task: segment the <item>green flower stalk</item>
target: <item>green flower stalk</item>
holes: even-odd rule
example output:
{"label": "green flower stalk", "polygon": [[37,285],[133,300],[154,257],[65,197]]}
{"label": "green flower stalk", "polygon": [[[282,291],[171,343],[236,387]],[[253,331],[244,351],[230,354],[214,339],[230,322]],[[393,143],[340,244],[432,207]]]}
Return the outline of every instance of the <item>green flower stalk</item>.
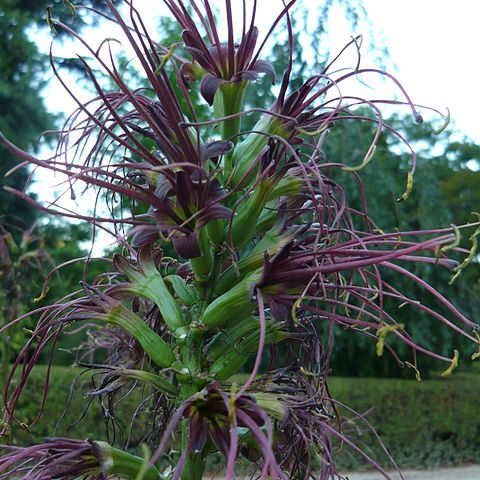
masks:
{"label": "green flower stalk", "polygon": [[[213,362],[209,369],[210,374],[217,380],[222,381],[230,378],[237,373],[250,357],[257,352],[260,336],[260,332],[256,331],[249,334],[230,349],[226,351],[223,355]],[[281,326],[272,326],[268,327],[264,339],[265,345],[274,344],[297,337],[293,334],[281,331]]]}
{"label": "green flower stalk", "polygon": [[203,228],[199,231],[198,236],[200,252],[200,256],[192,259],[190,263],[195,274],[196,280],[202,283],[207,280],[213,266],[213,257],[212,253],[206,228]]}
{"label": "green flower stalk", "polygon": [[258,121],[253,130],[235,149],[231,161],[233,168],[232,176],[227,180],[232,187],[238,185],[245,187],[251,184],[257,173],[259,167],[258,163],[271,137],[278,136],[286,139],[291,134],[291,130],[284,120],[273,115],[267,114]]}
{"label": "green flower stalk", "polygon": [[[213,104],[215,117],[219,119],[237,114],[242,111],[244,93],[248,82],[244,80],[237,83],[225,83],[220,86],[215,95]],[[236,144],[238,140],[238,135],[241,130],[241,117],[236,117],[231,119],[225,120],[220,123],[220,134],[222,139],[227,140],[231,139]],[[231,165],[226,164],[224,174],[227,179],[231,171]]]}
{"label": "green flower stalk", "polygon": [[237,248],[241,248],[251,241],[254,235],[257,222],[268,201],[275,186],[276,182],[268,177],[260,181],[256,186],[250,197],[241,203],[232,222],[231,230],[230,234],[233,246]]}
{"label": "green flower stalk", "polygon": [[241,322],[237,325],[217,333],[207,345],[206,345],[203,358],[203,363],[212,363],[229,350],[235,347],[235,344],[241,339],[249,334],[259,330],[259,320],[252,316]]}
{"label": "green flower stalk", "polygon": [[237,325],[249,317],[255,308],[255,304],[251,299],[252,290],[256,282],[261,279],[261,271],[257,271],[248,275],[236,285],[228,291],[221,295],[211,303],[207,307],[200,320],[201,324],[209,328],[232,325]]}
{"label": "green flower stalk", "polygon": [[283,232],[283,225],[281,221],[273,227],[265,232],[262,239],[249,251],[245,253],[240,261],[224,270],[224,271],[215,284],[214,291],[216,295],[220,295],[224,293],[236,283],[244,279],[246,275],[260,269],[264,263],[266,252],[270,256],[274,255],[287,245],[294,238],[294,234],[288,231]]}

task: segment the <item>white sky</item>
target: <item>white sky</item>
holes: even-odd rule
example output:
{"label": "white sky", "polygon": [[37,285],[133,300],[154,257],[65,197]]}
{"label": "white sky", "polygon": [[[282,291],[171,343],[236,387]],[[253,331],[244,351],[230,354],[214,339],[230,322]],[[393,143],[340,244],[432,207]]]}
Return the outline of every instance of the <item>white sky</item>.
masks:
{"label": "white sky", "polygon": [[[480,63],[479,59],[480,39],[478,32],[480,17],[480,0],[400,0],[363,0],[373,31],[373,38],[384,42],[391,55],[387,60],[388,70],[398,78],[416,103],[431,106],[445,112],[449,107],[454,126],[477,142],[480,142],[480,130],[477,111],[480,106]],[[329,46],[334,53],[349,40],[351,33],[363,33],[366,47],[372,38],[369,25],[361,25],[358,32],[351,32],[349,23],[344,20],[343,9],[336,7],[331,11]],[[259,0],[260,10],[257,22],[260,28],[269,26],[281,8],[281,2],[273,0]],[[136,5],[151,26],[155,25],[153,12],[166,11],[159,7],[160,1],[137,0]],[[54,86],[55,95],[47,95],[47,102],[52,110],[63,111],[70,105]],[[307,8],[314,16],[318,0],[304,0],[300,8]],[[362,62],[364,66],[374,66],[375,60],[364,47]],[[380,88],[387,95],[393,91],[390,84],[383,86],[373,83],[376,88]],[[112,32],[101,31],[101,35],[110,36]],[[240,8],[241,2],[237,0],[233,5]],[[368,78],[367,82],[375,81]]]}
{"label": "white sky", "polygon": [[[332,53],[339,51],[349,40],[352,33],[364,35],[363,66],[375,66],[375,56],[368,53],[368,44],[372,37],[371,27],[373,27],[373,38],[383,42],[390,52],[390,58],[386,60],[387,69],[399,79],[415,103],[430,106],[446,112],[446,106],[451,110],[452,128],[480,143],[480,131],[477,113],[480,106],[480,74],[478,24],[480,20],[480,0],[394,0],[363,0],[371,26],[362,24],[356,32],[352,32],[341,8],[336,6],[331,12],[329,24],[330,36],[327,40]],[[54,83],[46,92],[47,104],[51,110],[69,113],[75,106],[59,89]],[[260,12],[257,23],[261,29],[268,27],[281,9],[281,0],[259,0]],[[391,97],[395,90],[391,84],[368,77],[364,79],[373,89],[364,90],[363,96],[379,98]],[[144,15],[147,25],[155,27],[154,14],[159,12],[160,1],[137,0],[135,5]],[[116,36],[110,29],[102,29],[97,37],[89,33],[89,41],[99,43],[104,36]],[[304,0],[298,8],[308,8],[313,18],[318,0]],[[49,38],[43,33],[44,40],[39,43],[48,51]],[[234,0],[234,7],[241,7],[241,1]],[[355,92],[362,87],[356,82]],[[38,187],[44,183],[37,182]],[[347,65],[352,65],[352,59]]]}
{"label": "white sky", "polygon": [[382,30],[391,55],[391,62],[395,62],[398,68],[396,75],[404,84],[415,101],[444,110],[448,105],[455,126],[478,143],[480,139],[480,123],[477,117],[480,101],[479,89],[480,83],[480,63],[479,59],[480,41],[479,33],[480,17],[480,0],[401,0],[364,0],[369,19],[377,30]]}

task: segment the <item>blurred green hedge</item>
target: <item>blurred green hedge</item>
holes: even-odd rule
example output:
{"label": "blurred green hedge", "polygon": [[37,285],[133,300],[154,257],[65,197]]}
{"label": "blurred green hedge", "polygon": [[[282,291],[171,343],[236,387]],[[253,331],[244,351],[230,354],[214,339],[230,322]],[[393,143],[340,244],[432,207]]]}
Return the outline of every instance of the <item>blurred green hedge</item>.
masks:
{"label": "blurred green hedge", "polygon": [[[480,371],[472,370],[468,373],[454,373],[451,377],[426,380],[422,382],[402,379],[344,378],[331,378],[329,384],[333,397],[364,415],[380,436],[391,455],[400,467],[430,468],[440,465],[452,465],[467,462],[480,463]],[[340,415],[350,419],[344,425],[344,431],[357,445],[364,448],[370,456],[383,466],[391,466],[380,444],[365,424],[345,409],[339,407]],[[352,454],[348,447],[344,447],[336,456],[339,465],[348,469],[365,466],[365,462]]]}
{"label": "blurred green hedge", "polygon": [[[331,377],[329,384],[333,397],[367,417],[369,422],[374,426],[396,462],[402,467],[429,467],[480,461],[480,370],[467,373],[456,373],[449,378],[420,382],[401,379],[341,378]],[[15,442],[22,444],[41,441],[43,437],[51,437],[57,421],[64,410],[70,391],[70,384],[82,370],[56,366],[52,371],[48,396],[43,416],[37,424],[29,427],[28,432],[19,424],[12,424],[12,437]],[[93,400],[84,418],[76,424],[71,425],[83,416],[87,400],[82,396],[92,388],[91,373],[79,377],[69,406],[56,434],[80,438],[106,439],[106,427],[98,399]],[[366,425],[347,410],[339,406],[339,413],[344,421],[343,428],[344,433],[379,463],[388,467],[389,462],[379,443]],[[27,387],[18,404],[17,419],[29,426],[38,412],[42,400],[43,386],[46,370],[45,366],[38,366],[34,371]],[[125,400],[117,410],[116,442],[121,445],[128,433],[131,418],[140,397],[138,391]],[[367,467],[366,463],[351,452],[346,445],[334,455],[342,470]],[[136,446],[148,431],[152,413],[145,409],[140,411],[136,421],[131,445]],[[143,392],[144,397],[149,393]]]}

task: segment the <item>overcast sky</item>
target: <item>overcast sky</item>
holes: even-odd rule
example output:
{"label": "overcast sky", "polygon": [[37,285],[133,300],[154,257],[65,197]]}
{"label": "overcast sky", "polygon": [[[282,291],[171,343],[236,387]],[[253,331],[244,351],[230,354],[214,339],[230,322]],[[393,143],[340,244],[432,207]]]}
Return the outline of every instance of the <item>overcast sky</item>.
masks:
{"label": "overcast sky", "polygon": [[[480,18],[480,0],[459,0],[455,2],[448,0],[363,0],[370,25],[362,23],[356,32],[351,32],[350,24],[345,20],[342,8],[334,7],[330,15],[328,45],[332,52],[338,51],[349,39],[352,34],[363,33],[364,39],[363,66],[375,66],[375,56],[368,53],[368,45],[373,40],[381,43],[380,48],[385,44],[390,54],[386,61],[389,71],[398,78],[416,103],[430,106],[445,112],[447,107],[451,110],[452,126],[480,143],[480,130],[477,112],[480,106],[480,73],[478,25]],[[257,20],[260,28],[269,26],[281,8],[281,0],[259,0],[260,10]],[[154,15],[162,11],[159,7],[162,3],[137,0],[136,5],[151,26],[155,25]],[[54,87],[55,95],[47,95],[47,102],[52,110],[63,111],[68,108],[69,102],[58,93],[58,88]],[[391,94],[394,90],[390,84],[381,86],[376,79],[368,77],[366,83],[381,90],[384,95]],[[308,8],[314,17],[319,0],[302,0],[301,8]],[[98,35],[98,43],[103,35],[111,36],[112,32],[103,30]],[[240,6],[242,2],[236,1],[233,5]],[[47,49],[48,40],[43,43]]]}
{"label": "overcast sky", "polygon": [[369,18],[375,29],[382,31],[391,55],[390,62],[395,62],[398,68],[396,73],[416,102],[433,106],[442,110],[449,106],[456,127],[476,141],[480,142],[480,123],[477,116],[480,105],[480,66],[479,55],[480,39],[479,35],[480,9],[480,0],[401,0],[364,0]]}
{"label": "overcast sky", "polygon": [[[455,2],[444,0],[363,0],[368,16],[368,24],[362,23],[356,32],[352,32],[350,24],[345,18],[344,12],[339,6],[333,9],[330,15],[328,45],[332,52],[338,52],[349,40],[352,33],[364,35],[364,50],[362,61],[364,67],[375,66],[375,54],[368,54],[368,44],[373,40],[381,43],[377,47],[386,46],[391,56],[385,60],[389,71],[401,81],[415,103],[430,106],[444,112],[449,108],[451,112],[452,122],[451,128],[457,128],[460,132],[459,136],[465,135],[480,143],[480,130],[477,115],[480,105],[479,87],[480,83],[479,40],[477,34],[480,17],[480,0],[459,0]],[[47,104],[52,110],[68,113],[76,106],[61,91],[57,84],[46,91]],[[267,28],[281,9],[281,0],[259,0],[260,10],[257,23],[260,28]],[[364,79],[371,87],[362,94],[367,98],[391,97],[395,90],[391,83],[368,77]],[[154,28],[157,24],[154,17],[159,11],[160,0],[153,3],[146,0],[137,0],[135,5],[141,10],[147,23]],[[103,28],[95,33],[88,33],[89,42],[100,43],[104,36],[116,36],[113,30]],[[313,19],[319,0],[302,0],[303,8],[308,8]],[[47,177],[36,184],[40,196],[44,199]],[[50,36],[45,33],[37,33],[44,39],[41,43],[43,50],[48,51]],[[358,82],[353,91],[357,94],[361,86]],[[347,56],[347,65],[351,66],[354,61]],[[61,54],[63,49],[56,45],[56,52]],[[239,6],[242,2],[235,0],[234,5]],[[438,126],[443,121],[437,117]]]}

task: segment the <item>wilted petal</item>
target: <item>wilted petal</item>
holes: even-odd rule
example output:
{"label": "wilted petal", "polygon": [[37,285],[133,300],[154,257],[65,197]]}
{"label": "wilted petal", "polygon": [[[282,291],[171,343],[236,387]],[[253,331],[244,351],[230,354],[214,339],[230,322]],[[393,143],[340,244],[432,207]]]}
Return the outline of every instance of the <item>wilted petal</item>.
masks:
{"label": "wilted petal", "polygon": [[214,418],[210,422],[210,435],[213,441],[221,453],[227,458],[230,448],[230,438],[229,425],[225,422],[218,423]]}
{"label": "wilted petal", "polygon": [[276,301],[272,297],[267,297],[271,315],[273,318],[279,322],[286,322],[291,319],[291,309],[284,305]]}
{"label": "wilted petal", "polygon": [[131,244],[134,247],[142,247],[146,245],[150,245],[155,242],[161,238],[161,229],[159,225],[141,225],[143,226],[134,227],[131,232],[132,234],[133,232]]}
{"label": "wilted petal", "polygon": [[251,69],[255,72],[260,73],[264,73],[271,77],[273,83],[275,83],[276,77],[275,70],[273,64],[267,61],[259,60],[257,60]]}
{"label": "wilted petal", "polygon": [[214,61],[217,65],[222,65],[225,63],[228,56],[228,45],[226,44],[221,44],[219,48],[217,45],[214,45],[209,48],[209,52]]}
{"label": "wilted petal", "polygon": [[246,71],[241,71],[237,73],[232,77],[231,81],[234,82],[239,82],[245,80],[252,81],[256,80],[260,77],[259,76],[256,72],[249,70],[244,70]]}
{"label": "wilted petal", "polygon": [[208,105],[213,105],[214,98],[215,94],[218,89],[225,81],[225,80],[215,77],[210,74],[206,74],[203,78],[200,85],[200,89],[202,97],[210,104]]}
{"label": "wilted petal", "polygon": [[179,171],[176,175],[176,184],[177,182],[176,192],[177,204],[179,204],[188,218],[191,215],[196,206],[196,200],[193,182],[190,178],[189,174],[183,171]]}
{"label": "wilted petal", "polygon": [[188,62],[182,64],[180,69],[181,75],[181,77],[185,86],[189,88],[190,81],[191,82],[195,80],[195,78],[193,74],[193,63]]}
{"label": "wilted petal", "polygon": [[198,240],[198,235],[195,233],[188,235],[174,235],[172,238],[173,245],[176,251],[181,258],[189,259],[194,258],[201,256],[201,253]]}
{"label": "wilted petal", "polygon": [[232,210],[220,204],[217,204],[212,206],[208,207],[207,211],[197,220],[196,227],[200,228],[208,223],[212,220],[217,220],[230,218],[232,214]]}
{"label": "wilted petal", "polygon": [[172,185],[170,181],[162,174],[158,175],[157,185],[155,191],[155,195],[162,200],[167,197],[167,196],[172,189]]}
{"label": "wilted petal", "polygon": [[206,442],[208,436],[209,426],[208,421],[197,413],[190,418],[189,429],[190,444],[192,449],[194,453],[198,453],[202,452]]}
{"label": "wilted petal", "polygon": [[203,162],[208,159],[219,156],[224,155],[228,153],[233,149],[234,145],[232,141],[226,141],[221,140],[217,141],[213,141],[203,146],[201,156]]}

